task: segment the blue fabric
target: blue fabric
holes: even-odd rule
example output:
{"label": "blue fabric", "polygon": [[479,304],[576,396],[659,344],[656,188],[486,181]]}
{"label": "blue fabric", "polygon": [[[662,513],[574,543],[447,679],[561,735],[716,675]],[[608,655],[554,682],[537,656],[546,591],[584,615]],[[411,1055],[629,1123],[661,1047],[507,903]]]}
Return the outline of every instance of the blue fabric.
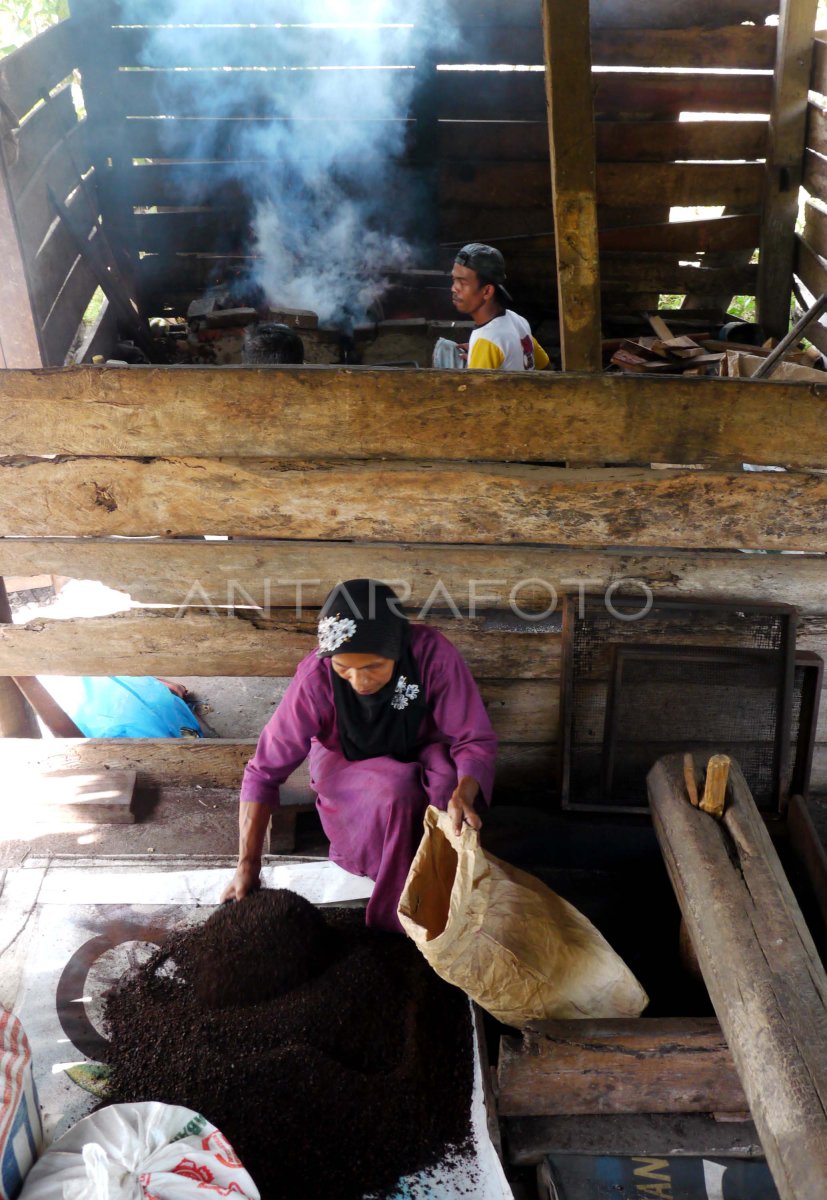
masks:
{"label": "blue fabric", "polygon": [[182,730],[190,730],[200,737],[201,732],[196,719],[184,701],[158,680],[151,677],[83,677],[83,700],[70,715],[86,737],[138,737],[157,738],[182,736]]}

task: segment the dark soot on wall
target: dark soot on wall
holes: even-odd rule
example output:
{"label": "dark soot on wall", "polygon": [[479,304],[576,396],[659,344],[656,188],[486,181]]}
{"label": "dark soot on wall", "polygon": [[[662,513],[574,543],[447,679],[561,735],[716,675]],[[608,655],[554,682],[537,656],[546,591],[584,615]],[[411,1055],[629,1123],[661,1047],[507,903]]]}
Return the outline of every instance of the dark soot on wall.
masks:
{"label": "dark soot on wall", "polygon": [[391,1191],[400,1176],[450,1162],[469,1149],[473,1062],[470,1015],[465,994],[441,981],[406,938],[366,930],[362,913],[335,908],[324,914],[293,892],[267,889],[219,909],[200,926],[174,933],[152,958],[127,976],[106,999],[105,1014],[110,1047],[111,1102],[160,1101],[199,1110],[229,1138],[266,1200],[311,1200],[327,1196],[343,1200]]}

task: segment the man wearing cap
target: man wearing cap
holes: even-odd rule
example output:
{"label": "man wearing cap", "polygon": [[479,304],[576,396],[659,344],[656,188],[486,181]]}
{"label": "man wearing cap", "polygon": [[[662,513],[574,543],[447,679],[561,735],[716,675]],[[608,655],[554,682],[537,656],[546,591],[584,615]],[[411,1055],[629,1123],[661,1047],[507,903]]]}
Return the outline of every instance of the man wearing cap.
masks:
{"label": "man wearing cap", "polygon": [[476,325],[469,338],[467,366],[473,369],[498,369],[516,371],[543,369],[548,366],[549,357],[533,337],[528,321],[505,306],[513,301],[504,286],[506,275],[503,256],[495,247],[479,243],[469,243],[458,252],[452,271],[452,301],[458,312],[470,315]]}

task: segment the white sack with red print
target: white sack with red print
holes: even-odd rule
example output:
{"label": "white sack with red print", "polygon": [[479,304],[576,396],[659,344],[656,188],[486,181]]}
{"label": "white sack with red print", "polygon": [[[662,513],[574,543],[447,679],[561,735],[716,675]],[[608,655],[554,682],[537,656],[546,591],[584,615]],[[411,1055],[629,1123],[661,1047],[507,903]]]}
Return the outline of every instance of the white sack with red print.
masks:
{"label": "white sack with red print", "polygon": [[110,1106],[79,1121],[43,1155],[28,1175],[19,1200],[187,1200],[196,1196],[204,1200],[221,1196],[261,1200],[258,1189],[225,1137],[201,1115],[184,1107],[149,1102]]}

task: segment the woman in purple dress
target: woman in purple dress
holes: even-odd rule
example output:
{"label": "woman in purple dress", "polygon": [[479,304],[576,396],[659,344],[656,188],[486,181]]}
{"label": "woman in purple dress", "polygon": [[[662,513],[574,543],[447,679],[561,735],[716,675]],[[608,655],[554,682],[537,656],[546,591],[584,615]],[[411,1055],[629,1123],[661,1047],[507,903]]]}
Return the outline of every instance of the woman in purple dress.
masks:
{"label": "woman in purple dress", "polygon": [[478,809],[490,804],[497,741],[475,682],[462,656],[439,631],[409,623],[394,592],[385,584],[363,578],[338,585],[325,600],[318,624],[318,648],[302,660],[280,704],[260,736],[256,752],[245,768],[240,799],[240,849],[237,870],[221,900],[239,899],[258,886],[264,837],[272,809],[279,804],[279,787],[309,755],[310,776],[322,825],[330,844],[330,857],[348,872],[376,881],[365,915],[369,927],[400,932],[396,909],[422,830],[423,815],[428,804],[449,812],[458,833],[464,821],[477,830],[481,825]]}

